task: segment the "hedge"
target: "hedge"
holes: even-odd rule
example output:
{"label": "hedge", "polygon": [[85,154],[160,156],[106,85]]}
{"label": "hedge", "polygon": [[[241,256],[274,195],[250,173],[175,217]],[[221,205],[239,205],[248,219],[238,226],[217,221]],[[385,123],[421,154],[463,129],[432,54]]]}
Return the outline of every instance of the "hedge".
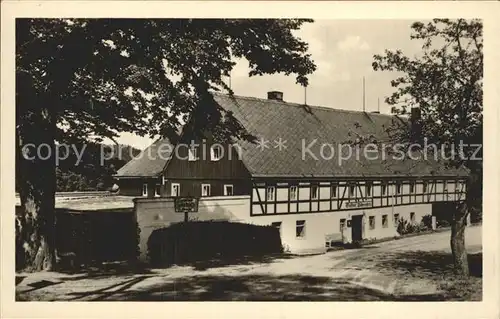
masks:
{"label": "hedge", "polygon": [[279,230],[271,226],[262,226],[224,221],[195,221],[191,222],[173,224],[168,227],[155,230],[148,239],[148,256],[151,264],[156,266],[178,264],[215,259],[225,259],[238,258],[246,256],[263,256],[268,254],[283,253]]}

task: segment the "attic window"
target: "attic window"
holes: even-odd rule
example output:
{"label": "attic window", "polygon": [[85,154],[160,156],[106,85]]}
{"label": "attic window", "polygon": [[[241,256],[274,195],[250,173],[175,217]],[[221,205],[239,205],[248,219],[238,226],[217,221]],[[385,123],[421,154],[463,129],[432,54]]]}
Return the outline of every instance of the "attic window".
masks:
{"label": "attic window", "polygon": [[218,161],[222,158],[223,154],[223,149],[221,145],[213,145],[211,148],[211,160],[214,161]]}
{"label": "attic window", "polygon": [[192,146],[189,150],[188,148],[188,160],[190,161],[194,161],[198,160],[197,148],[193,147]]}

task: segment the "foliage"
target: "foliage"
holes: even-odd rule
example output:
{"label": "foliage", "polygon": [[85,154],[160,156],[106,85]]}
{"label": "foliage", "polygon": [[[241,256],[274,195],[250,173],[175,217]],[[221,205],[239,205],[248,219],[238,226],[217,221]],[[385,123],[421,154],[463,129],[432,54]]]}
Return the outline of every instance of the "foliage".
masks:
{"label": "foliage", "polygon": [[178,264],[216,259],[227,259],[251,256],[263,256],[270,254],[283,252],[279,231],[274,227],[222,221],[188,221],[190,222],[173,224],[168,227],[155,230],[148,239],[148,254],[150,261],[153,265],[165,265]]}
{"label": "foliage", "polygon": [[432,229],[432,224],[428,225],[428,219],[430,219],[425,217],[431,215],[427,215],[423,217],[426,219],[424,220],[423,220],[419,223],[412,223],[403,218],[402,217],[398,219],[397,224],[397,230],[398,234],[403,235],[422,232],[427,231]]}
{"label": "foliage", "polygon": [[[408,114],[411,107],[419,107],[421,111],[421,130],[428,144],[447,145],[453,143],[458,146],[461,141],[466,145],[482,143],[483,111],[482,85],[483,79],[482,22],[478,20],[462,20],[436,19],[429,23],[417,22],[412,24],[413,33],[410,38],[423,41],[421,57],[409,58],[400,50],[392,51],[386,50],[385,55],[374,55],[373,70],[398,71],[401,75],[390,83],[397,90],[385,100],[388,104],[393,106],[393,112],[397,114]],[[476,147],[465,147],[463,159],[457,156],[449,161],[456,165],[466,164],[470,168],[473,164],[471,159]],[[448,147],[445,152],[447,156],[453,154],[453,149]]]}
{"label": "foliage", "polygon": [[[134,156],[140,154],[139,150],[127,145],[119,145],[111,146],[99,144],[86,144],[76,148],[80,152],[84,150],[82,160],[77,164],[77,160],[73,150],[70,157],[61,161],[60,165],[56,168],[57,191],[75,191],[98,190],[108,190],[113,186],[114,182],[113,175]],[[101,164],[101,156],[104,158]]]}
{"label": "foliage", "polygon": [[[384,55],[374,55],[373,70],[399,72],[399,76],[390,83],[396,90],[386,100],[396,114],[408,114],[410,108],[417,107],[421,118],[410,121],[411,130],[400,130],[399,134],[393,134],[396,143],[408,145],[408,149],[417,145],[447,165],[454,167],[466,167],[469,171],[466,200],[459,203],[458,207],[453,213],[451,225],[451,246],[456,270],[464,276],[468,276],[467,255],[465,249],[465,221],[472,207],[481,208],[482,195],[483,85],[483,26],[481,20],[465,20],[435,19],[429,22],[416,22],[411,25],[413,32],[410,38],[422,41],[422,54],[411,58],[407,56],[400,50],[392,51],[386,50]],[[435,145],[436,149],[430,148],[425,145]]]}
{"label": "foliage", "polygon": [[[22,88],[52,101],[50,111],[54,113],[58,124],[56,140],[63,141],[93,137],[117,137],[119,132],[134,132],[141,135],[175,135],[180,118],[185,119],[195,109],[198,101],[208,89],[231,91],[224,81],[235,64],[233,58],[246,58],[250,64],[249,76],[278,73],[295,74],[298,84],[307,85],[307,75],[315,71],[315,66],[306,52],[309,46],[291,33],[312,20],[296,19],[261,19],[257,20],[203,19],[16,19],[16,71]],[[204,109],[203,114],[215,116],[217,110]],[[27,116],[23,105],[19,105],[19,117]]]}
{"label": "foliage", "polygon": [[[100,143],[105,137],[114,140],[124,131],[142,135],[169,137],[175,144],[180,124],[189,120],[194,132],[213,131],[215,140],[227,140],[237,138],[252,140],[250,135],[231,113],[223,111],[213,100],[208,92],[212,90],[232,93],[225,80],[235,64],[234,58],[245,58],[249,63],[249,76],[278,73],[295,74],[297,83],[307,86],[307,78],[316,68],[307,51],[309,45],[293,35],[293,31],[313,20],[303,19],[76,19],[40,19],[22,18],[16,21],[16,182],[29,226],[24,229],[29,232],[24,236],[26,249],[35,270],[50,269],[55,262],[54,237],[55,218],[54,213],[56,182],[54,158],[27,160],[22,147],[28,144],[48,146],[48,150],[55,150],[55,143],[77,144],[90,141]],[[79,187],[86,182],[77,176],[71,176],[71,180]]]}

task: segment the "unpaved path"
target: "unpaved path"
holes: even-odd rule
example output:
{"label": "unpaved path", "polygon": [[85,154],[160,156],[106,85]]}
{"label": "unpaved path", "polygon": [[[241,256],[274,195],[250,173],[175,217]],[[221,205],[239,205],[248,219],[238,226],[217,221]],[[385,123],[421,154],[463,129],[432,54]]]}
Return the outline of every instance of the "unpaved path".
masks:
{"label": "unpaved path", "polygon": [[[18,274],[18,284],[15,290],[19,298],[31,300],[236,300],[382,300],[430,298],[439,299],[440,289],[435,280],[451,270],[451,257],[449,245],[449,231],[438,233],[408,238],[368,246],[358,249],[337,251],[319,255],[267,260],[262,262],[248,262],[237,265],[196,267],[173,267],[165,269],[153,269],[140,273],[118,274],[76,274],[72,275],[57,273]],[[469,254],[481,253],[481,226],[467,228],[466,241]]]}

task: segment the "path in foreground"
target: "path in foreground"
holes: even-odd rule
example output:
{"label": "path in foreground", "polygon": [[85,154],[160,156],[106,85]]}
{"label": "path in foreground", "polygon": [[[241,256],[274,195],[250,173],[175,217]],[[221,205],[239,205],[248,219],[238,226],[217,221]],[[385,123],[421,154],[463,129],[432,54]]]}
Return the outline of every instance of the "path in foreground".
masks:
{"label": "path in foreground", "polygon": [[[446,276],[452,276],[451,255],[449,244],[450,232],[445,232],[402,239],[364,247],[360,249],[337,251],[321,255],[262,260],[258,262],[243,262],[237,265],[226,266],[201,264],[194,267],[190,266],[148,270],[140,273],[126,274],[95,273],[70,275],[58,273],[19,274],[16,279],[20,281],[16,288],[17,297],[24,300],[136,300],[329,300],[333,301],[354,300],[442,300],[447,298],[440,289],[439,282],[446,281]],[[467,228],[466,235],[467,248],[473,268],[472,275],[481,278],[481,226]]]}

